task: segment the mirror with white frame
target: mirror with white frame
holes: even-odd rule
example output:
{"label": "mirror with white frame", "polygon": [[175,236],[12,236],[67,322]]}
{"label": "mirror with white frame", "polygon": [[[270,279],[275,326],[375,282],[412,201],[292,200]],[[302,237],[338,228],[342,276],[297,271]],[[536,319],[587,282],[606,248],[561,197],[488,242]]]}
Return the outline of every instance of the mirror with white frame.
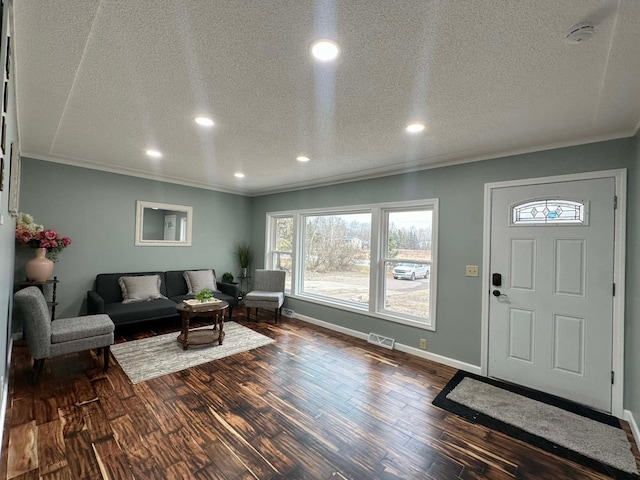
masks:
{"label": "mirror with white frame", "polygon": [[192,226],[192,214],[193,208],[189,206],[178,205],[144,201],[137,201],[135,241],[135,246],[191,246]]}

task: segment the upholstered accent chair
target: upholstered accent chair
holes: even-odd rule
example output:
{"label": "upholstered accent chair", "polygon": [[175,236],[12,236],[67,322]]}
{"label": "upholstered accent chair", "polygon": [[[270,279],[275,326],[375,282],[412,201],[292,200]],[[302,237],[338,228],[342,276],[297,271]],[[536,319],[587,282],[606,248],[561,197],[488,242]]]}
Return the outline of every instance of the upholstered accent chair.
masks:
{"label": "upholstered accent chair", "polygon": [[258,308],[265,308],[274,309],[276,323],[281,316],[281,308],[284,302],[284,296],[286,272],[283,270],[276,270],[256,269],[254,276],[254,285],[253,290],[245,295],[244,299],[244,303],[247,309],[247,320],[250,320],[250,308],[256,308],[256,319],[258,312]]}
{"label": "upholstered accent chair", "polygon": [[14,294],[14,308],[23,321],[25,336],[29,351],[34,360],[33,371],[33,382],[37,383],[42,372],[45,359],[70,353],[93,349],[103,350],[104,370],[108,370],[110,347],[114,342],[114,325],[109,316],[102,314],[51,320],[48,306],[43,294],[37,287],[33,286],[20,290]]}

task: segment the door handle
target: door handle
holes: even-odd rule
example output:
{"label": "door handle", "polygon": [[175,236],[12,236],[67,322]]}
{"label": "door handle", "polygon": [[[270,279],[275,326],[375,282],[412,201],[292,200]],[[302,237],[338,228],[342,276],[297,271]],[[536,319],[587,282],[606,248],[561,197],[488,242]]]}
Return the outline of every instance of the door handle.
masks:
{"label": "door handle", "polygon": [[500,291],[496,289],[492,291],[492,295],[496,297],[496,298],[503,297],[507,297],[507,295],[500,292]]}

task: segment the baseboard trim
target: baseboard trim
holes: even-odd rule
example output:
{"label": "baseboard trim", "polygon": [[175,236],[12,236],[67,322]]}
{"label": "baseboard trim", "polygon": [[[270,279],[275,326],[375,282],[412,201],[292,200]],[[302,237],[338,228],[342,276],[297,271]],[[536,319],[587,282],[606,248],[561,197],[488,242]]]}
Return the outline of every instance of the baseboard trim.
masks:
{"label": "baseboard trim", "polygon": [[[393,348],[399,351],[413,355],[432,361],[468,372],[481,375],[481,367],[463,362],[457,360],[413,347],[396,342]],[[311,317],[296,313],[293,318],[309,323],[357,338],[364,340],[368,340],[368,334],[358,331],[337,325]]]}
{"label": "baseboard trim", "polygon": [[341,333],[361,339],[366,341],[368,338],[368,334],[344,327],[327,322],[311,317],[295,313],[293,318],[295,318],[303,321],[309,323]]}
{"label": "baseboard trim", "polygon": [[402,344],[396,343],[395,348],[400,351],[442,364],[461,370],[479,375],[482,375],[480,366],[470,364],[451,358]]}
{"label": "baseboard trim", "polygon": [[640,449],[640,430],[634,416],[633,412],[625,409],[623,412],[624,418],[629,424],[636,444]]}

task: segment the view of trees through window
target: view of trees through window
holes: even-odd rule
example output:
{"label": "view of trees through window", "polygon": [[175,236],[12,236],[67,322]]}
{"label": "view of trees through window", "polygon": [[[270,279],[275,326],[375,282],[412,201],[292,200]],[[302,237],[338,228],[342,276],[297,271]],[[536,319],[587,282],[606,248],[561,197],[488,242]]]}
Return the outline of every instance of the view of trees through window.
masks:
{"label": "view of trees through window", "polygon": [[432,210],[412,210],[410,211],[387,211],[387,255],[385,259],[385,284],[384,309],[391,312],[407,314],[413,316],[428,318],[429,312],[432,234]]}
{"label": "view of trees through window", "polygon": [[354,214],[307,216],[305,220],[305,243],[303,277],[303,292],[325,296],[349,302],[367,304],[369,299],[370,242],[371,236],[371,213],[365,214]]}
{"label": "view of trees through window", "polygon": [[[430,313],[432,285],[432,254],[435,239],[432,235],[434,207],[435,203],[423,202],[419,206],[409,205],[394,207],[390,204],[384,206],[364,208],[357,213],[334,211],[318,213],[280,213],[271,217],[269,246],[270,252],[269,267],[287,270],[287,291],[294,295],[309,296],[338,305],[357,306],[399,320],[434,326]],[[292,272],[297,280],[292,285]],[[372,232],[372,224],[379,225]]]}
{"label": "view of trees through window", "polygon": [[275,218],[275,237],[274,242],[275,248],[272,252],[272,257],[271,261],[274,269],[286,270],[285,290],[291,292],[291,286],[292,257],[293,247],[293,217],[283,217]]}

